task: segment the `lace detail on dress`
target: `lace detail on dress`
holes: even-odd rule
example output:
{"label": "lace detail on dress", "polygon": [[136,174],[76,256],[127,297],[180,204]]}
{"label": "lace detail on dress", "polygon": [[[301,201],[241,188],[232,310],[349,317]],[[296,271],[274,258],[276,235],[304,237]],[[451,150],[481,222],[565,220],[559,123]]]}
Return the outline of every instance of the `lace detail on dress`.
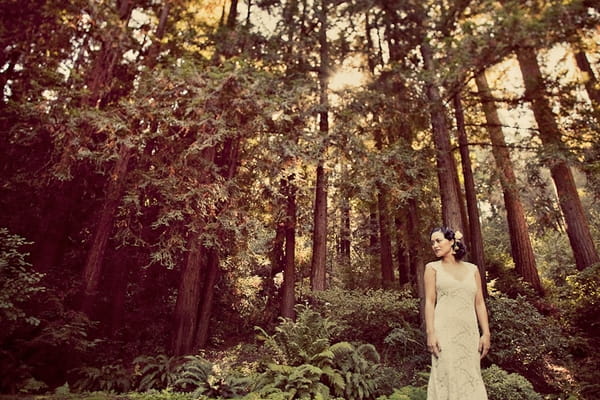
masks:
{"label": "lace detail on dress", "polygon": [[464,279],[458,280],[443,269],[439,262],[432,265],[436,272],[436,283],[437,299],[434,316],[435,331],[440,344],[441,350],[439,359],[432,356],[432,365],[428,388],[427,400],[487,400],[487,394],[481,376],[478,347],[479,341],[479,333],[474,304],[474,300],[477,289],[474,276],[476,268],[473,264],[467,264],[471,270]]}

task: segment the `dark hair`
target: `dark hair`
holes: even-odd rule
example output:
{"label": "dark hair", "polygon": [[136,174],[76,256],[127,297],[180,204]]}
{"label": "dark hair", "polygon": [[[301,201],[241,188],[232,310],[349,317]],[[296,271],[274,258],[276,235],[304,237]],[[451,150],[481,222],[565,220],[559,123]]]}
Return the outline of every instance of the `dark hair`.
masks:
{"label": "dark hair", "polygon": [[461,260],[467,253],[467,249],[465,245],[462,241],[462,236],[461,234],[457,240],[455,231],[445,226],[436,227],[431,230],[430,236],[435,232],[441,232],[447,240],[454,241],[452,247],[454,251],[454,255],[457,260]]}

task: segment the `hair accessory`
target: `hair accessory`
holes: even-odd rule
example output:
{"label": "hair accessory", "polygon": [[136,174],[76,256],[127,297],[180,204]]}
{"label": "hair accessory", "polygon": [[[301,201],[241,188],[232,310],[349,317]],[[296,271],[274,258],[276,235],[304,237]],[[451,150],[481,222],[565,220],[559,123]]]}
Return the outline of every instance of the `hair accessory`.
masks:
{"label": "hair accessory", "polygon": [[456,231],[454,236],[455,240],[460,241],[462,240],[463,236],[463,235],[460,231]]}

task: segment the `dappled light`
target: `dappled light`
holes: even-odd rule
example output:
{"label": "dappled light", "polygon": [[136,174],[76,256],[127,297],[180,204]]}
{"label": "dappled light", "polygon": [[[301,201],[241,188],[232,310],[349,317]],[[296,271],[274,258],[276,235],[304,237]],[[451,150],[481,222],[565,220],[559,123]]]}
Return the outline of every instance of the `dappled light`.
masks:
{"label": "dappled light", "polygon": [[0,1],[0,400],[219,400],[223,399],[420,400],[597,400],[600,396],[600,183],[600,8],[591,1],[398,1],[80,0]]}

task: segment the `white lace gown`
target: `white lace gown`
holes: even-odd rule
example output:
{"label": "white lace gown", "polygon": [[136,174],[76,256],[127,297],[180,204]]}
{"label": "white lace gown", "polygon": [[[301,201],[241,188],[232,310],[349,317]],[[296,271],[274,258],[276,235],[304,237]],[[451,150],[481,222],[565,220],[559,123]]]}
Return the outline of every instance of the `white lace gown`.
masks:
{"label": "white lace gown", "polygon": [[481,376],[479,352],[478,353],[479,335],[478,324],[474,304],[474,300],[477,289],[474,276],[477,268],[474,264],[467,264],[472,271],[462,280],[458,280],[444,270],[440,263],[436,262],[432,265],[436,272],[436,289],[437,293],[434,317],[434,327],[441,349],[439,359],[432,355],[432,364],[427,393],[427,400],[487,400],[487,394]]}

